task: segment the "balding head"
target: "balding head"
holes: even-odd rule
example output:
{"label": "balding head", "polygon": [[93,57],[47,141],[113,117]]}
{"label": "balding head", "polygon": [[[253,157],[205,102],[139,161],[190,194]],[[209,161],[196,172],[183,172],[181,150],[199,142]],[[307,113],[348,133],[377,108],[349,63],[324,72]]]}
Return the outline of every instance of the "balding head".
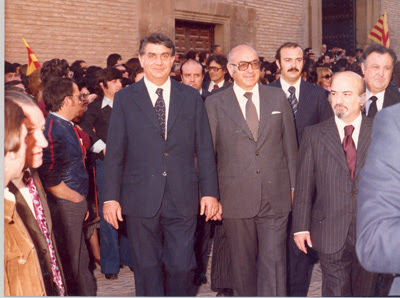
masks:
{"label": "balding head", "polygon": [[236,84],[241,88],[246,91],[251,91],[257,83],[259,79],[260,67],[260,63],[258,55],[256,51],[251,47],[247,45],[239,45],[231,50],[228,56],[228,70],[230,74],[233,78]]}
{"label": "balding head", "polygon": [[363,80],[361,76],[353,72],[348,71],[338,73],[333,76],[331,89],[330,100],[333,109],[336,116],[342,120],[347,124],[351,124],[360,114],[363,107],[365,103],[365,89]]}

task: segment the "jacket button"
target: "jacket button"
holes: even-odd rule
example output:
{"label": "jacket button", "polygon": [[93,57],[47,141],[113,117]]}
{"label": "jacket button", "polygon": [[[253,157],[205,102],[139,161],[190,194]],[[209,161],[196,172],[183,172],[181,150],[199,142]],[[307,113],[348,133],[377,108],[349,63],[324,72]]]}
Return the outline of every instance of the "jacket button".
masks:
{"label": "jacket button", "polygon": [[259,151],[256,151],[256,156],[259,156]]}
{"label": "jacket button", "polygon": [[260,170],[257,170],[256,173],[259,174],[260,174]]}
{"label": "jacket button", "polygon": [[168,175],[167,174],[165,170],[162,174],[164,177]]}
{"label": "jacket button", "polygon": [[166,156],[170,155],[166,152],[165,151],[163,155]]}

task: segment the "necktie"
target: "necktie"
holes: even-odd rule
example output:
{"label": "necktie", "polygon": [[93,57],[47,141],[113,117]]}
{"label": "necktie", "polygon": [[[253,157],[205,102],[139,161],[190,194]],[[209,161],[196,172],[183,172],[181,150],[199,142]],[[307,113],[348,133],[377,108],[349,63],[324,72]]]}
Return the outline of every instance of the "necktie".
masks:
{"label": "necktie", "polygon": [[219,87],[216,83],[213,87],[213,89],[218,89]]}
{"label": "necktie", "polygon": [[251,92],[245,92],[244,95],[248,100],[247,100],[245,108],[246,120],[246,121],[255,141],[257,141],[258,133],[259,122],[257,114],[256,108],[252,100],[252,97],[253,93]]}
{"label": "necktie", "polygon": [[78,129],[75,124],[73,127],[73,129],[75,132],[77,136],[81,149],[82,155],[82,159],[84,167],[86,168],[85,160],[86,154],[86,149],[84,145],[83,146],[83,141],[81,137],[80,138],[80,134]]}
{"label": "necktie", "polygon": [[58,287],[60,291],[60,295],[63,296],[65,291],[62,279],[60,270],[58,266],[54,248],[43,209],[36,187],[29,171],[24,171],[23,181],[27,186],[31,195],[33,203],[34,212],[36,217],[37,222],[42,233],[45,237],[49,252],[51,262],[51,266],[53,277],[54,282]]}
{"label": "necktie", "polygon": [[377,97],[375,96],[371,96],[373,97],[370,97],[371,102],[372,101],[369,107],[368,113],[367,117],[370,118],[374,118],[374,117],[377,112],[377,103],[376,105]]}
{"label": "necktie", "polygon": [[292,108],[294,118],[296,117],[298,102],[297,98],[296,97],[296,93],[295,95],[296,90],[294,86],[290,86],[288,90],[290,94],[288,98],[288,100]]}
{"label": "necktie", "polygon": [[165,129],[166,119],[165,104],[162,93],[163,93],[163,89],[161,88],[157,88],[156,93],[158,96],[154,108],[156,115],[160,125],[160,127],[165,138]]}
{"label": "necktie", "polygon": [[351,177],[352,180],[354,177],[355,168],[356,162],[356,149],[355,144],[352,137],[352,134],[354,130],[354,126],[350,125],[346,126],[345,126],[344,130],[345,132],[345,136],[343,140],[343,149],[345,153],[347,163],[350,171]]}

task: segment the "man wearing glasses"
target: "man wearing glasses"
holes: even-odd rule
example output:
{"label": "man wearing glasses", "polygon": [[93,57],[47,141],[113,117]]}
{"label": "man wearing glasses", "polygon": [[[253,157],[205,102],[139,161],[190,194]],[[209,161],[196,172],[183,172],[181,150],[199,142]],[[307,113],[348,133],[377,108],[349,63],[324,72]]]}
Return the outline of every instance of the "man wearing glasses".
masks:
{"label": "man wearing glasses", "polygon": [[43,96],[49,114],[46,118],[44,134],[49,144],[43,151],[43,163],[39,170],[39,174],[48,197],[48,201],[52,217],[56,243],[59,248],[60,259],[63,267],[69,295],[76,296],[96,296],[94,278],[89,269],[89,255],[82,231],[82,225],[87,209],[88,176],[84,162],[86,151],[75,127],[72,121],[81,112],[83,101],[83,95],[79,94],[78,86],[69,78],[55,78],[44,87]]}
{"label": "man wearing glasses", "polygon": [[296,135],[291,108],[282,90],[258,84],[260,68],[260,62],[257,52],[246,44],[233,48],[228,56],[228,70],[234,80],[234,85],[209,96],[205,102],[213,138],[215,152],[218,157],[217,165],[221,205],[224,213],[224,227],[229,245],[232,268],[232,283],[235,296],[286,296],[286,251],[287,220],[291,207],[291,192],[294,188],[297,147]]}
{"label": "man wearing glasses", "polygon": [[[298,44],[291,42],[287,42],[280,46],[276,53],[276,62],[281,72],[281,78],[269,85],[270,86],[280,88],[284,91],[288,101],[291,105],[295,121],[298,144],[300,144],[305,127],[316,124],[327,119],[333,115],[332,109],[328,102],[326,94],[323,88],[305,81],[301,77],[302,70],[304,65],[303,52],[302,48]],[[293,238],[293,233],[289,233],[288,244],[288,295],[293,296],[307,296],[308,288],[310,281],[314,262],[317,257],[315,252],[312,252],[307,255],[298,250]],[[289,217],[289,229],[291,221]]]}
{"label": "man wearing glasses", "polygon": [[206,62],[208,72],[210,80],[203,83],[203,88],[210,92],[223,87],[225,88],[231,85],[231,83],[224,79],[227,73],[227,59],[225,56],[217,54],[219,55],[213,55],[208,58]]}

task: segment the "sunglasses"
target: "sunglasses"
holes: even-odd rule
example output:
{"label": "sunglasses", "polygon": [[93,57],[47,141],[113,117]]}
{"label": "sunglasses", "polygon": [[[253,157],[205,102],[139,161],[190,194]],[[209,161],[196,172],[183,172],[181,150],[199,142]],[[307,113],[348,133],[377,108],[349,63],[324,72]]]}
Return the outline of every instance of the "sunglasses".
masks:
{"label": "sunglasses", "polygon": [[321,78],[329,79],[333,76],[331,75],[326,75]]}

